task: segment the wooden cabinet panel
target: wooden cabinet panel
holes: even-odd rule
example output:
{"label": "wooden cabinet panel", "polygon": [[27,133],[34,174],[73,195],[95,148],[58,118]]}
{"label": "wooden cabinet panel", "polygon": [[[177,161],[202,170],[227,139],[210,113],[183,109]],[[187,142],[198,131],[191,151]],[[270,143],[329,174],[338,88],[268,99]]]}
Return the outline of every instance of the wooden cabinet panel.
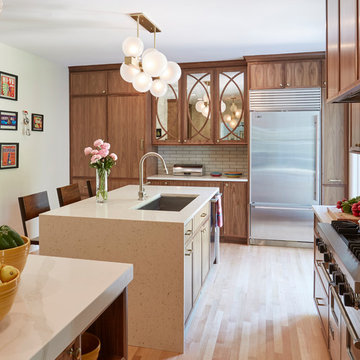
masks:
{"label": "wooden cabinet panel", "polygon": [[201,271],[202,267],[201,260],[201,233],[200,231],[194,236],[193,241],[193,254],[192,281],[193,299],[193,303],[194,305],[196,301],[200,291],[202,283],[202,276]]}
{"label": "wooden cabinet panel", "polygon": [[107,71],[107,76],[108,94],[133,94],[137,95],[139,94],[134,88],[132,84],[127,82],[123,80],[120,74],[119,70],[109,70],[111,71]]}
{"label": "wooden cabinet panel", "polygon": [[113,177],[132,178],[138,178],[138,166],[141,157],[144,153],[146,117],[146,95],[140,95],[138,96],[109,96],[108,101],[108,140],[111,145],[111,151],[117,153],[119,160],[117,166],[113,167],[111,174]]}
{"label": "wooden cabinet panel", "polygon": [[347,186],[345,185],[323,185],[322,188],[322,204],[325,205],[336,205],[337,201],[347,198]]}
{"label": "wooden cabinet panel", "polygon": [[357,4],[357,0],[340,0],[340,23],[341,27],[340,36],[340,91],[345,89],[357,80]]}
{"label": "wooden cabinet panel", "polygon": [[351,104],[350,107],[350,131],[349,135],[350,142],[349,147],[350,145],[350,151],[359,152],[360,150],[360,104]]}
{"label": "wooden cabinet panel", "polygon": [[322,75],[321,66],[321,61],[302,61],[300,62],[289,62],[285,64],[285,80],[286,78],[285,86],[292,88],[300,88],[321,87],[321,79]]}
{"label": "wooden cabinet panel", "polygon": [[185,322],[189,315],[191,311],[193,303],[192,286],[192,278],[193,276],[192,269],[193,253],[192,255],[193,248],[193,244],[191,240],[185,247],[184,266],[184,322]]}
{"label": "wooden cabinet panel", "polygon": [[263,89],[282,88],[284,85],[284,63],[268,62],[270,63],[256,64],[249,64],[250,82],[250,89]]}
{"label": "wooden cabinet panel", "polygon": [[202,283],[204,283],[210,268],[210,220],[209,220],[202,226],[201,233],[201,245],[202,257],[201,255],[202,263]]}
{"label": "wooden cabinet panel", "polygon": [[322,184],[338,185],[347,183],[347,140],[347,104],[329,104],[323,101],[322,138]]}
{"label": "wooden cabinet panel", "polygon": [[106,139],[106,115],[107,111],[106,106],[106,97],[72,97],[71,102],[70,149],[71,176],[88,177],[94,177],[95,170],[89,167],[89,156],[84,156],[84,148],[93,144],[94,140],[99,138]]}
{"label": "wooden cabinet panel", "polygon": [[107,87],[107,83],[106,72],[100,71],[91,71],[89,72],[76,72],[70,74],[70,87],[71,95],[95,95],[106,94]]}
{"label": "wooden cabinet panel", "polygon": [[247,183],[235,182],[227,182],[224,184],[223,197],[223,205],[224,227],[224,236],[234,237],[239,238],[247,238],[248,234],[248,223],[247,219],[248,207],[248,202]]}
{"label": "wooden cabinet panel", "polygon": [[340,72],[339,67],[340,63],[339,62],[340,47],[339,40],[339,0],[327,0],[327,99],[332,98],[338,94],[340,85],[339,80],[340,80],[339,75]]}
{"label": "wooden cabinet panel", "polygon": [[322,329],[324,333],[326,341],[327,343],[328,341],[328,299],[327,294],[324,288],[323,287],[321,280],[318,273],[316,269],[314,269],[314,299],[316,307],[317,310],[321,320]]}

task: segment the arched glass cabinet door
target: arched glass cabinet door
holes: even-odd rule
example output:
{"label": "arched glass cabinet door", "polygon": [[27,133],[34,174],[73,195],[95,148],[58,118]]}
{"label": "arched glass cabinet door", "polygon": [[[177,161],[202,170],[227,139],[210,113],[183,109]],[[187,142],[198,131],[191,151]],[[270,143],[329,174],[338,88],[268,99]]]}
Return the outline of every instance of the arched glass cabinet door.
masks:
{"label": "arched glass cabinet door", "polygon": [[218,78],[219,84],[218,115],[217,143],[245,142],[246,127],[245,120],[246,113],[245,84],[245,76],[244,71],[238,71],[226,72],[219,72]]}
{"label": "arched glass cabinet door", "polygon": [[185,73],[186,79],[186,90],[185,113],[185,130],[184,143],[193,143],[200,144],[213,143],[213,132],[212,119],[213,115],[212,102],[212,77],[210,72],[202,72],[196,73],[188,72]]}
{"label": "arched glass cabinet door", "polygon": [[178,89],[178,83],[174,83],[176,84],[168,85],[167,91],[165,95],[159,98],[154,98],[153,102],[154,106],[154,112],[153,116],[155,123],[153,127],[154,131],[153,138],[153,143],[160,144],[168,143],[169,144],[177,144],[181,141],[180,136],[180,119]]}

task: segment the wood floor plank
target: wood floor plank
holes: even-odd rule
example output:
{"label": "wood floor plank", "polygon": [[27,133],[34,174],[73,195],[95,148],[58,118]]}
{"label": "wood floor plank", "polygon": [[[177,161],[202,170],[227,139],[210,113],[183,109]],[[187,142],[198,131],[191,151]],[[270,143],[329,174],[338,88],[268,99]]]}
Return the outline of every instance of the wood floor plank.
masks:
{"label": "wood floor plank", "polygon": [[208,278],[186,332],[185,354],[178,354],[157,350],[129,346],[129,360],[156,360],[160,359],[185,360],[325,360],[329,359],[312,296],[313,266],[312,250],[304,249],[255,246],[245,246],[234,244],[221,244],[221,264],[215,265]]}

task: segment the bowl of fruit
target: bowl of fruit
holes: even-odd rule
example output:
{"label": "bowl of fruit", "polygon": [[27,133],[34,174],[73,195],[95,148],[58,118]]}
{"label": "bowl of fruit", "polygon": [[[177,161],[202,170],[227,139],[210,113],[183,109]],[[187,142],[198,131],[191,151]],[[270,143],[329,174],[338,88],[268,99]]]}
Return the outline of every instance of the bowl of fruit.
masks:
{"label": "bowl of fruit", "polygon": [[2,320],[10,310],[14,302],[20,279],[20,271],[16,268],[10,265],[0,265],[0,320]]}
{"label": "bowl of fruit", "polygon": [[6,264],[11,265],[18,269],[21,273],[25,266],[29,252],[30,246],[30,239],[24,236],[20,236],[15,230],[6,225],[2,225],[0,228],[0,264]]}

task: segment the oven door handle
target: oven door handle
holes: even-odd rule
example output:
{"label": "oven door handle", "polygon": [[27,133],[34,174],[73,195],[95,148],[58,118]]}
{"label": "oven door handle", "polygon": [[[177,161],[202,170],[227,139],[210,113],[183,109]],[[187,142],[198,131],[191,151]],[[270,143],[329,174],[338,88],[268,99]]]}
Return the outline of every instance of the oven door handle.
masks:
{"label": "oven door handle", "polygon": [[330,285],[330,289],[334,299],[336,301],[344,321],[352,339],[354,346],[358,349],[360,349],[360,340],[348,316],[343,304],[336,291],[333,285],[331,283]]}

